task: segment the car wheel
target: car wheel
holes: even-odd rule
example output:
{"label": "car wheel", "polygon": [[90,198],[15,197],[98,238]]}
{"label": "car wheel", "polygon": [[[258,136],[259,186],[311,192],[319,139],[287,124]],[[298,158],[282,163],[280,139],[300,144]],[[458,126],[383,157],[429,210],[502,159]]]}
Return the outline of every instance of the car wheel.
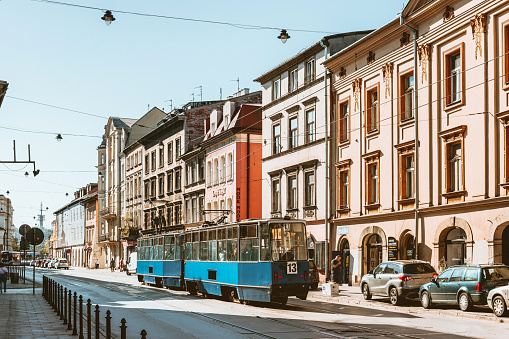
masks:
{"label": "car wheel", "polygon": [[472,304],[469,297],[467,293],[464,292],[460,294],[458,302],[459,306],[459,308],[463,311],[467,311],[471,310],[472,306]]}
{"label": "car wheel", "polygon": [[371,300],[372,296],[369,290],[369,287],[367,283],[364,283],[362,286],[362,290],[363,296],[365,300]]}
{"label": "car wheel", "polygon": [[391,304],[394,305],[399,305],[400,301],[400,300],[397,289],[395,287],[391,287],[389,290],[389,295]]}
{"label": "car wheel", "polygon": [[498,317],[502,317],[507,315],[507,309],[506,304],[503,297],[501,296],[496,296],[493,300],[492,305],[493,313]]}
{"label": "car wheel", "polygon": [[427,291],[423,291],[420,296],[420,298],[421,304],[423,308],[428,309],[432,308],[433,305],[431,301],[429,293]]}
{"label": "car wheel", "polygon": [[126,271],[126,275],[130,276],[131,274],[127,269]]}

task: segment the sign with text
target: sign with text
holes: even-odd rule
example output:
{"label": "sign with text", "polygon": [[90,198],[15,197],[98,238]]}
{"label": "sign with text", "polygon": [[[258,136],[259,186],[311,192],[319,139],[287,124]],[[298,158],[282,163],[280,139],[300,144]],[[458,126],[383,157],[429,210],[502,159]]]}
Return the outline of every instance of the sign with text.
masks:
{"label": "sign with text", "polygon": [[393,237],[388,237],[388,244],[387,242],[388,250],[388,259],[391,260],[397,260],[398,258],[398,241]]}
{"label": "sign with text", "polygon": [[337,233],[338,235],[349,234],[349,227],[347,226],[343,226],[345,227],[338,227],[337,229]]}

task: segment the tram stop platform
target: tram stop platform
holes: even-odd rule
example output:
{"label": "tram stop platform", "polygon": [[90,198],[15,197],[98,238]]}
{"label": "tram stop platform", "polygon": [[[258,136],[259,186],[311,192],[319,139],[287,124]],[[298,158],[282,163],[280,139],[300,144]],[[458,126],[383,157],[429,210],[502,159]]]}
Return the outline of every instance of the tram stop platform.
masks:
{"label": "tram stop platform", "polygon": [[67,331],[66,327],[56,314],[52,308],[42,296],[42,288],[37,283],[34,296],[33,291],[32,282],[27,280],[25,284],[21,278],[17,284],[11,284],[10,279],[7,283],[7,293],[0,293],[0,338],[18,339],[59,338],[72,338],[72,331]]}

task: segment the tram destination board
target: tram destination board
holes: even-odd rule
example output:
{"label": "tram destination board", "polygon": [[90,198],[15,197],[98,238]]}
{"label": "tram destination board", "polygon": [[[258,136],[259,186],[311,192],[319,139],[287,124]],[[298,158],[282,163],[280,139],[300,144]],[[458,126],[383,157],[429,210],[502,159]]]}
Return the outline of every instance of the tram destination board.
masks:
{"label": "tram destination board", "polygon": [[388,260],[398,260],[398,241],[393,237],[388,237]]}

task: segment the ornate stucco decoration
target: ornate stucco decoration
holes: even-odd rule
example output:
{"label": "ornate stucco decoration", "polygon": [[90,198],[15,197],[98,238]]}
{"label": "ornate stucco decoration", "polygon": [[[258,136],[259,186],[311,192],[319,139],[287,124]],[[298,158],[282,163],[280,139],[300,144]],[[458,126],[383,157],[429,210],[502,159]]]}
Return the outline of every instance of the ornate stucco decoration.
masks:
{"label": "ornate stucco decoration", "polygon": [[443,22],[445,22],[454,18],[454,8],[451,6],[446,6],[445,11],[443,15]]}
{"label": "ornate stucco decoration", "polygon": [[375,61],[375,53],[372,51],[370,51],[367,58],[367,64],[369,64]]}
{"label": "ornate stucco decoration", "polygon": [[385,87],[385,98],[387,99],[388,94],[390,97],[391,93],[391,84],[393,69],[393,64],[392,62],[388,62],[382,66],[382,69]]}
{"label": "ornate stucco decoration", "polygon": [[356,111],[359,107],[359,98],[361,87],[361,79],[359,78],[357,79],[355,79],[352,84],[354,97],[355,105],[355,109]]}
{"label": "ornate stucco decoration", "polygon": [[343,67],[342,66],[338,72],[338,77],[341,79],[345,77],[346,75],[346,69]]}
{"label": "ornate stucco decoration", "polygon": [[410,34],[407,32],[403,32],[402,38],[400,40],[400,47],[402,47],[406,45],[410,42]]}
{"label": "ornate stucco decoration", "polygon": [[424,44],[420,46],[418,46],[419,64],[421,67],[421,82],[422,84],[426,78],[427,81],[427,66],[430,56],[430,45],[428,44]]}
{"label": "ornate stucco decoration", "polygon": [[475,59],[477,59],[477,52],[479,49],[479,56],[482,56],[482,37],[483,35],[486,31],[486,15],[484,14],[478,14],[473,17],[475,18],[470,20],[470,24],[472,29],[473,38],[475,41]]}

